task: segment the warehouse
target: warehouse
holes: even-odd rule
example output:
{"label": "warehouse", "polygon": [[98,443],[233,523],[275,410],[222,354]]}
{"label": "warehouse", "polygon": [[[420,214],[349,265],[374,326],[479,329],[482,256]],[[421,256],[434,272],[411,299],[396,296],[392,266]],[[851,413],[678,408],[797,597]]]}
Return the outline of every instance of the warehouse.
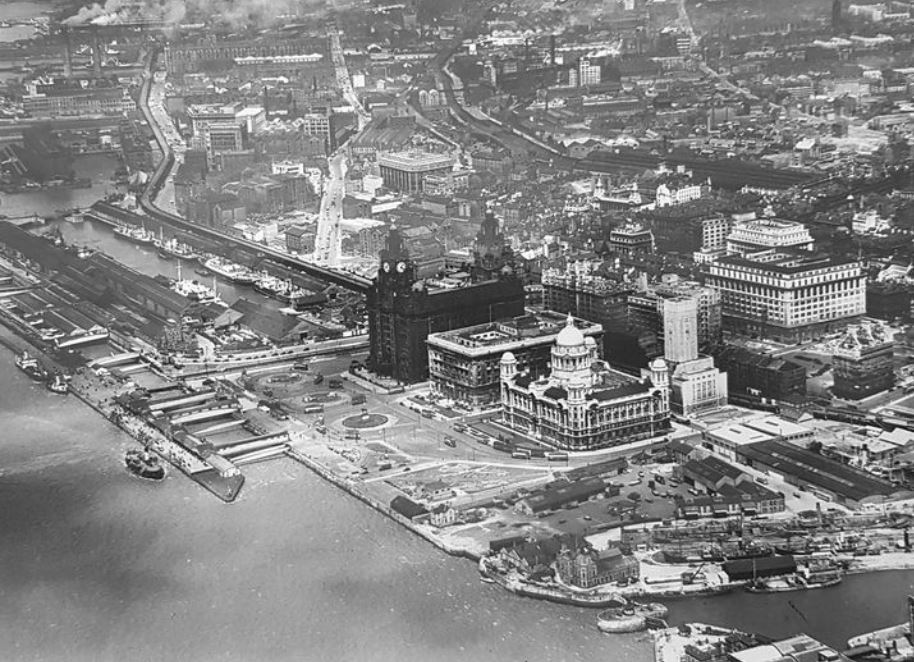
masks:
{"label": "warehouse", "polygon": [[823,500],[832,501],[851,507],[859,506],[867,497],[890,496],[899,490],[892,483],[800,447],[779,440],[769,440],[739,448],[737,452],[740,461],[752,467],[782,476],[787,483],[808,490]]}
{"label": "warehouse", "polygon": [[797,566],[793,556],[776,556],[760,557],[734,560],[723,563],[723,569],[731,581],[741,581],[792,574],[796,572]]}

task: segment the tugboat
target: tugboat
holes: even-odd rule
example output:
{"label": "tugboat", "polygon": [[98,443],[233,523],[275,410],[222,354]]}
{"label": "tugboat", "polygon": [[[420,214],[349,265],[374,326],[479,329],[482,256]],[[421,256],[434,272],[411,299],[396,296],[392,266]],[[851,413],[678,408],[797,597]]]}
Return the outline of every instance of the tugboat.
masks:
{"label": "tugboat", "polygon": [[145,450],[130,449],[125,453],[125,464],[128,470],[133,474],[141,478],[158,481],[164,479],[166,474],[165,469],[157,456]]}
{"label": "tugboat", "polygon": [[17,367],[28,375],[33,380],[42,382],[47,381],[49,375],[47,371],[43,368],[39,362],[26,351],[17,356],[15,363]]}
{"label": "tugboat", "polygon": [[69,389],[69,384],[67,378],[62,373],[58,372],[46,383],[47,389],[54,393],[64,395],[68,393]]}

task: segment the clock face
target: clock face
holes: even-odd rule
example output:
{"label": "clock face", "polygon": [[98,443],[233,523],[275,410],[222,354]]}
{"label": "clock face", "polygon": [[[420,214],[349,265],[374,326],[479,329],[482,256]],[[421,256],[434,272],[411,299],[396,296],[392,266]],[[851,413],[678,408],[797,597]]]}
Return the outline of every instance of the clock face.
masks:
{"label": "clock face", "polygon": [[405,262],[401,261],[399,263],[398,261],[396,268],[398,273],[404,273],[406,268],[406,266]]}
{"label": "clock face", "polygon": [[389,262],[384,262],[383,265],[383,269],[385,273],[389,273],[391,269],[391,266]]}

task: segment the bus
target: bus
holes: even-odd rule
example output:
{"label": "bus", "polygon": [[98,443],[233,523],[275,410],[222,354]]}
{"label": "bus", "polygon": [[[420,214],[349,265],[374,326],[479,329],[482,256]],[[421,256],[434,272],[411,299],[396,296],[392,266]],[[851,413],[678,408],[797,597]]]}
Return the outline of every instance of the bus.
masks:
{"label": "bus", "polygon": [[365,394],[353,394],[351,397],[351,405],[358,405],[365,404],[367,400]]}
{"label": "bus", "polygon": [[517,449],[512,452],[512,458],[517,459],[521,459],[528,460],[531,458],[531,454],[529,450],[523,449]]}
{"label": "bus", "polygon": [[308,404],[304,406],[302,411],[306,414],[323,413],[325,407],[321,404]]}
{"label": "bus", "polygon": [[569,457],[567,452],[560,452],[554,451],[545,453],[546,461],[561,461],[568,462]]}

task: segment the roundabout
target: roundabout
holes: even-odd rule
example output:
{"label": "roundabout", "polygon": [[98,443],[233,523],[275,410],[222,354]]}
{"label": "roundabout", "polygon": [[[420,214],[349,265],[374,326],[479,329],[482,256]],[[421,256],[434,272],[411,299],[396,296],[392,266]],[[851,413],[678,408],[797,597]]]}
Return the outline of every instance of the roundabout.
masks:
{"label": "roundabout", "polygon": [[342,426],[349,429],[364,430],[380,427],[386,424],[390,420],[387,416],[380,414],[366,412],[362,414],[348,417],[341,421]]}

